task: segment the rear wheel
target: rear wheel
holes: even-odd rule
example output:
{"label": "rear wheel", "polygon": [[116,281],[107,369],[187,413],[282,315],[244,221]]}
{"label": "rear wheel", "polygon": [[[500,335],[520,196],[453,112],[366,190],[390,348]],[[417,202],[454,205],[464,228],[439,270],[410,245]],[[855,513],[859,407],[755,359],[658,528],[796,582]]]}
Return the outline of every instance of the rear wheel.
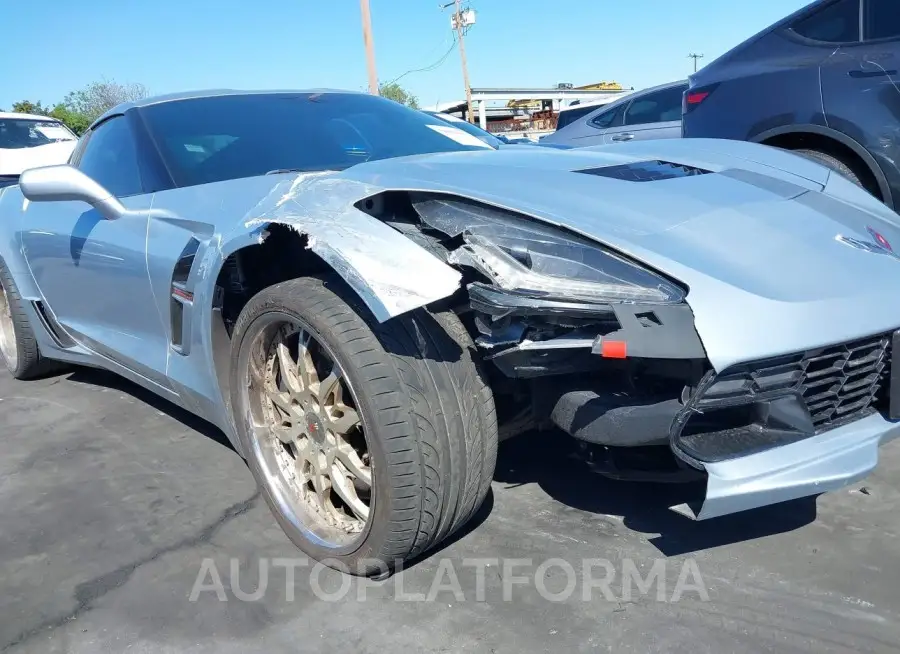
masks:
{"label": "rear wheel", "polygon": [[799,149],[792,152],[805,157],[823,165],[840,174],[858,186],[865,188],[859,176],[850,166],[838,158],[825,152],[811,149]]}
{"label": "rear wheel", "polygon": [[294,279],[263,290],[246,305],[236,323],[232,351],[232,402],[237,430],[245,455],[265,498],[289,538],[312,558],[355,575],[383,572],[437,544],[468,521],[486,497],[496,458],[497,429],[492,396],[480,375],[471,340],[455,315],[418,310],[378,325],[337,277]]}

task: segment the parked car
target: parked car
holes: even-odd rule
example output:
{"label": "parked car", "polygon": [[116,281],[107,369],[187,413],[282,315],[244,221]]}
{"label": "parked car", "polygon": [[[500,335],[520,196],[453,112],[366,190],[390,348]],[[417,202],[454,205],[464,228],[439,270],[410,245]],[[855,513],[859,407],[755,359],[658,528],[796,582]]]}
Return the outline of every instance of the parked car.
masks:
{"label": "parked car", "polygon": [[687,81],[679,81],[650,88],[624,96],[595,110],[541,139],[542,144],[557,143],[580,147],[637,140],[681,138],[682,95],[687,86]]}
{"label": "parked car", "polygon": [[721,138],[745,140],[787,149],[812,159],[849,178],[895,209],[900,208],[900,25],[900,9],[896,0],[818,0],[757,34],[691,76],[689,90],[684,94],[684,137]]}
{"label": "parked car", "polygon": [[428,114],[462,130],[480,140],[491,147],[497,149],[506,146],[517,145],[515,146],[528,145],[534,146],[538,145],[562,149],[566,149],[572,146],[547,144],[525,138],[512,139],[502,134],[493,134],[472,123],[452,115],[440,112],[430,111],[425,110],[424,113]]}
{"label": "parked car", "polygon": [[66,162],[73,151],[77,137],[58,120],[44,116],[19,113],[0,113],[0,187],[11,185],[16,183],[21,172],[27,168]]}
{"label": "parked car", "polygon": [[509,140],[500,138],[466,120],[441,112],[424,110],[424,113],[444,121],[457,128],[462,130],[480,140],[491,147],[497,149],[505,144],[509,144]]}
{"label": "parked car", "polygon": [[29,169],[0,195],[0,351],[11,374],[20,380],[48,373],[63,362],[109,369],[219,426],[247,463],[284,532],[309,556],[350,572],[371,575],[429,550],[468,521],[489,492],[500,437],[552,424],[577,439],[592,457],[611,456],[616,475],[706,479],[706,497],[679,509],[701,520],[842,487],[874,469],[880,443],[900,433],[900,385],[891,379],[900,325],[900,286],[897,216],[872,196],[823,167],[775,148],[727,140],[655,140],[573,150],[518,146],[495,150],[431,116],[366,93],[314,92],[207,92],[152,98],[116,107],[93,123],[68,164]]}

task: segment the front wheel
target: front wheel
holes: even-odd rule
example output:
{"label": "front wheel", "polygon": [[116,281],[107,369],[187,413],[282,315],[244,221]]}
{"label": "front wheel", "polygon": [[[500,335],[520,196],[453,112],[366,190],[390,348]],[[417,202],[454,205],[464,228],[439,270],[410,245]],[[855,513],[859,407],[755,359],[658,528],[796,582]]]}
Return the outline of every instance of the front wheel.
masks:
{"label": "front wheel", "polygon": [[18,380],[32,379],[47,374],[61,368],[61,364],[43,357],[33,330],[24,309],[24,304],[12,275],[7,268],[4,262],[0,259],[0,353],[10,374]]}
{"label": "front wheel", "polygon": [[249,301],[235,325],[232,353],[232,402],[235,424],[246,458],[266,500],[288,537],[309,556],[348,573],[367,575],[391,569],[430,548],[467,522],[486,497],[496,458],[497,428],[492,396],[480,374],[473,344],[455,314],[418,310],[379,325],[337,277],[292,279],[264,290]]}

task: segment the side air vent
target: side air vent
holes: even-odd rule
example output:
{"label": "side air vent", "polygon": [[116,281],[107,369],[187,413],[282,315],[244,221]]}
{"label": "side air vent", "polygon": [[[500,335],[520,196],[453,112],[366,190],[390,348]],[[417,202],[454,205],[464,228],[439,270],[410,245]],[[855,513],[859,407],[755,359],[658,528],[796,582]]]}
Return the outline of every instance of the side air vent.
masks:
{"label": "side air vent", "polygon": [[33,301],[32,303],[42,325],[57,345],[63,348],[70,348],[77,345],[65,332],[41,301]]}
{"label": "side air vent", "polygon": [[711,173],[711,171],[691,166],[658,160],[652,160],[627,164],[579,170],[576,172],[632,182],[643,182],[656,181],[707,174]]}
{"label": "side air vent", "polygon": [[171,330],[171,343],[177,351],[183,354],[188,354],[185,336],[190,326],[187,321],[186,310],[189,310],[193,302],[193,291],[188,288],[188,282],[200,241],[192,237],[183,250],[174,268],[171,283],[170,312]]}

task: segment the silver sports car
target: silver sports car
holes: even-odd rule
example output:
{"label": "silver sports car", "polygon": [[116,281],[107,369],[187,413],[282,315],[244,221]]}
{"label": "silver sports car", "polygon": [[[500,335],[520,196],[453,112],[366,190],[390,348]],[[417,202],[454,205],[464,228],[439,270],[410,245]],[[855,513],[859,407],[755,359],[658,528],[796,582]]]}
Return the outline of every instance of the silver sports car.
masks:
{"label": "silver sports car", "polygon": [[247,461],[282,529],[310,556],[359,575],[380,572],[433,547],[472,517],[489,491],[499,439],[538,427],[569,433],[598,469],[622,476],[706,480],[706,497],[677,509],[700,520],[839,488],[871,472],[881,444],[900,432],[900,378],[890,376],[900,320],[900,218],[865,192],[816,163],[764,145],[715,140],[651,141],[575,150],[492,148],[441,120],[367,94],[324,91],[255,93],[224,91],[160,97],[118,107],[100,118],[80,140],[69,164],[28,170],[0,193],[0,348],[11,373],[21,380],[77,363],[112,370],[219,426]]}

